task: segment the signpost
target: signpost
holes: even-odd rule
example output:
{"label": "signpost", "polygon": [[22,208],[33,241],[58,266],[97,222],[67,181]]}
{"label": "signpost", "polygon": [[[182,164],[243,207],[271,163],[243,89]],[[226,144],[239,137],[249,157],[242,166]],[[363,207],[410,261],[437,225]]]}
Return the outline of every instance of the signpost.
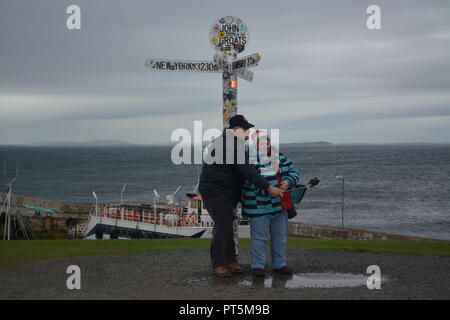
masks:
{"label": "signpost", "polygon": [[241,58],[237,58],[238,54],[244,51],[249,41],[249,35],[247,26],[240,18],[232,16],[227,16],[219,19],[214,23],[211,29],[209,38],[211,44],[215,50],[214,61],[180,60],[156,59],[146,59],[144,65],[154,71],[172,71],[193,72],[222,73],[223,89],[223,106],[222,115],[224,128],[228,128],[228,122],[231,117],[237,113],[237,77],[252,82],[254,73],[247,69],[258,65],[261,58],[258,53],[252,54]]}

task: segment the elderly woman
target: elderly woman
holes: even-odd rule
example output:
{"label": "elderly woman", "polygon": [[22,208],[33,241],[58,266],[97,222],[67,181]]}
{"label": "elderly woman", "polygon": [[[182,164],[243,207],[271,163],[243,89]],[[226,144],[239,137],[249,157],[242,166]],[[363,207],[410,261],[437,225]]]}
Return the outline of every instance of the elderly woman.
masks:
{"label": "elderly woman", "polygon": [[[249,217],[251,232],[251,243],[250,247],[252,272],[254,276],[261,277],[265,277],[265,252],[268,237],[270,233],[271,247],[271,259],[273,271],[277,273],[286,274],[292,274],[292,269],[288,267],[286,260],[286,247],[288,235],[288,218],[286,210],[292,208],[292,202],[290,201],[289,192],[285,192],[282,197],[273,197],[265,190],[260,189],[254,184],[247,180],[244,184],[243,191],[243,202],[242,211],[245,216]],[[277,186],[285,191],[296,186],[299,179],[299,171],[287,157],[271,146],[270,139],[266,136],[257,131],[250,138],[252,139],[250,149],[250,161],[257,171],[273,186]]]}

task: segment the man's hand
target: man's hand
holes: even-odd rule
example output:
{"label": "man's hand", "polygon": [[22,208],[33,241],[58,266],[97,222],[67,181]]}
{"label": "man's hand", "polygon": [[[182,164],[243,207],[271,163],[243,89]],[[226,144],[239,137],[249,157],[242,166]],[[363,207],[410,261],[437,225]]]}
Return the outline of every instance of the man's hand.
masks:
{"label": "man's hand", "polygon": [[277,187],[270,186],[267,190],[268,190],[268,191],[272,197],[282,197],[283,195],[283,190]]}
{"label": "man's hand", "polygon": [[284,190],[282,191],[287,191],[289,189],[290,183],[288,180],[283,180],[280,186],[280,189]]}

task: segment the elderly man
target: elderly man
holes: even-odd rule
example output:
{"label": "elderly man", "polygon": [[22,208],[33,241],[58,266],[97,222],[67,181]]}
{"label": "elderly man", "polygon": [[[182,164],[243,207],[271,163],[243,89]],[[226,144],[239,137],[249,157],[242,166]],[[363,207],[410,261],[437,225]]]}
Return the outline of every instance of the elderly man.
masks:
{"label": "elderly man", "polygon": [[254,126],[247,121],[243,115],[236,115],[229,120],[229,129],[224,130],[223,134],[207,147],[208,153],[205,157],[199,184],[199,191],[203,199],[205,207],[209,212],[214,222],[213,238],[211,246],[211,261],[214,274],[221,277],[228,277],[235,273],[243,273],[242,269],[237,262],[233,232],[234,213],[238,202],[242,200],[242,190],[244,181],[248,180],[260,188],[266,190],[274,197],[281,196],[283,191],[279,188],[270,185],[248,162],[248,156],[245,151],[245,140],[247,136],[247,131]]}

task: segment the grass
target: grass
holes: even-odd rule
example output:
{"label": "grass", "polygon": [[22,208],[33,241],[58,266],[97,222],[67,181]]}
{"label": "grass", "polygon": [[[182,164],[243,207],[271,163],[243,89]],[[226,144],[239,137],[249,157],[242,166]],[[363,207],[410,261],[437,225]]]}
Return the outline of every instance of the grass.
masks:
{"label": "grass", "polygon": [[389,253],[398,253],[412,255],[421,255],[450,256],[450,242],[424,242],[402,241],[358,240],[328,240],[314,239],[290,238],[288,242],[288,248],[301,248],[317,250],[339,250],[355,252]]}
{"label": "grass", "polygon": [[[145,240],[47,240],[25,241],[0,241],[0,269],[13,269],[28,264],[51,259],[81,256],[114,255],[131,255],[146,251],[161,252],[165,250],[195,248],[208,248],[210,244],[210,239],[149,239]],[[342,250],[356,252],[395,253],[418,255],[450,256],[450,242],[419,242],[387,241],[343,240],[329,240],[290,238],[288,242],[288,248],[302,248],[316,250]],[[241,239],[241,246],[249,247],[249,239]]]}

